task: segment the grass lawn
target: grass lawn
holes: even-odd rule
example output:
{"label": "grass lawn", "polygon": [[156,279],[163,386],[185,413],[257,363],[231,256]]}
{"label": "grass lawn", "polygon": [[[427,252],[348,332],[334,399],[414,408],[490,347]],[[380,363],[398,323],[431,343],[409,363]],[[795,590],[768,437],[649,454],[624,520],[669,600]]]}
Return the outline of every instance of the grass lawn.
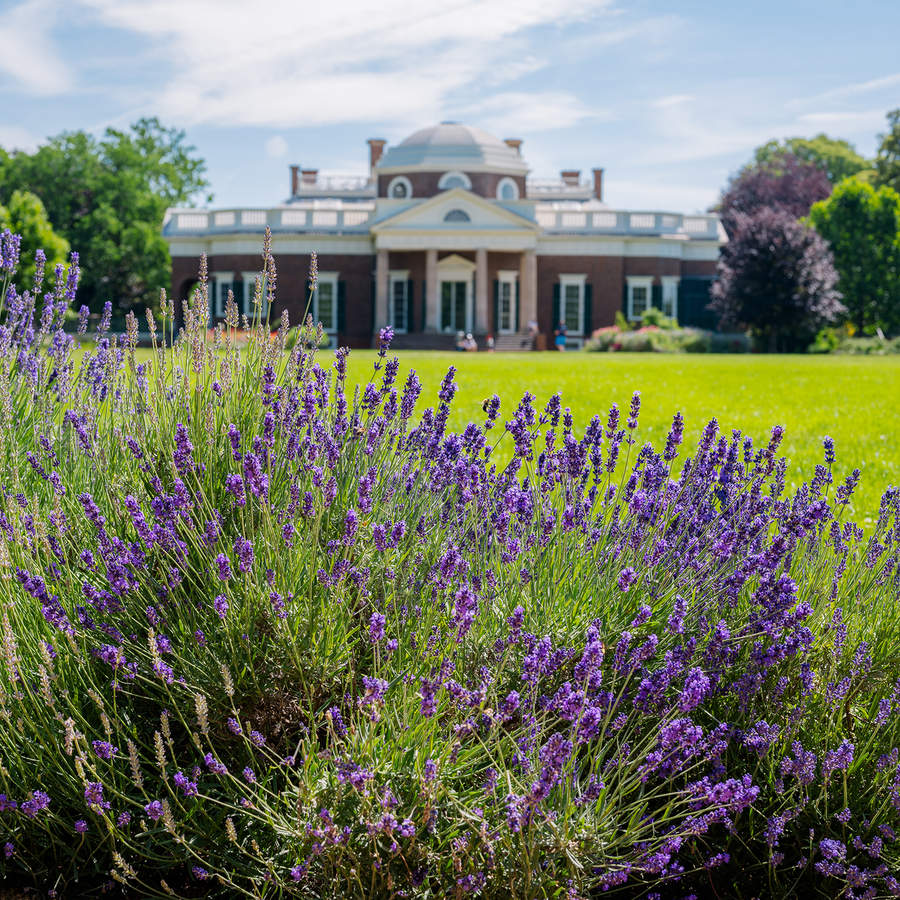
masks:
{"label": "grass lawn", "polygon": [[[781,424],[788,428],[783,448],[790,461],[788,484],[795,487],[812,476],[815,464],[823,460],[822,437],[829,434],[837,442],[836,478],[842,478],[856,466],[864,473],[851,511],[861,524],[876,515],[881,494],[886,485],[900,485],[900,357],[741,356],[553,353],[514,354],[401,352],[401,385],[407,369],[415,368],[425,387],[419,407],[436,404],[438,386],[449,365],[457,366],[459,387],[451,424],[457,426],[483,419],[481,401],[496,392],[502,398],[501,423],[527,389],[534,393],[541,407],[553,392],[561,390],[563,405],[571,407],[578,430],[596,413],[604,414],[613,401],[626,410],[633,390],[642,391],[641,437],[661,449],[674,412],[681,410],[686,420],[685,446],[690,450],[705,423],[715,415],[726,434],[737,428],[758,442],[766,440],[772,424]],[[350,380],[368,380],[375,355],[372,351],[354,351],[350,357]]]}

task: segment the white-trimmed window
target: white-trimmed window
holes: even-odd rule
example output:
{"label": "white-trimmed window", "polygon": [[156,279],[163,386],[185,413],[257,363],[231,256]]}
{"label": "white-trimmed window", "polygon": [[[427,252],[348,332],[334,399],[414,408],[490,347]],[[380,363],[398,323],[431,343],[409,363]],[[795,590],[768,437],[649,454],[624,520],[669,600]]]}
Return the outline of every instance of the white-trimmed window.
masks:
{"label": "white-trimmed window", "polygon": [[[262,295],[261,299],[260,314],[264,321],[268,315],[268,305],[265,279],[260,272],[242,272],[243,286],[243,302],[241,310],[251,324],[255,321],[256,310],[253,303],[256,287],[256,278],[260,276]],[[236,291],[236,301],[240,301]]]}
{"label": "white-trimmed window", "polygon": [[627,276],[627,319],[632,320],[640,320],[644,311],[650,308],[652,304],[652,290],[653,280],[652,276]]}
{"label": "white-trimmed window", "polygon": [[678,288],[680,280],[679,276],[664,276],[661,278],[662,284],[662,310],[665,315],[670,318],[677,319],[678,315]]}
{"label": "white-trimmed window", "polygon": [[[560,275],[560,319],[565,322],[568,336],[579,336],[583,334],[585,286],[586,280],[586,274]],[[554,328],[558,323],[554,323]]]}
{"label": "white-trimmed window", "polygon": [[393,330],[398,333],[404,333],[410,330],[411,323],[408,322],[409,300],[409,271],[394,270],[389,273],[389,317]]}
{"label": "white-trimmed window", "polygon": [[321,323],[325,332],[331,334],[338,333],[338,283],[339,275],[335,272],[319,272],[317,278],[317,286],[313,294],[312,316],[315,324]]}
{"label": "white-trimmed window", "polygon": [[517,301],[516,292],[518,274],[515,270],[498,271],[497,319],[496,328],[499,333],[515,333],[517,324]]}
{"label": "white-trimmed window", "polygon": [[519,187],[515,180],[509,177],[502,177],[498,183],[496,195],[498,200],[509,201],[514,201],[519,199]]}
{"label": "white-trimmed window", "polygon": [[459,171],[451,171],[443,174],[439,180],[438,185],[439,190],[450,190],[456,188],[467,190],[471,190],[471,181],[466,173]]}
{"label": "white-trimmed window", "polygon": [[389,199],[396,199],[401,200],[413,198],[412,182],[406,176],[400,175],[391,180],[388,186],[387,195]]}
{"label": "white-trimmed window", "polygon": [[224,318],[228,292],[235,289],[233,272],[217,272],[213,274],[212,295],[210,299],[211,313],[211,318]]}

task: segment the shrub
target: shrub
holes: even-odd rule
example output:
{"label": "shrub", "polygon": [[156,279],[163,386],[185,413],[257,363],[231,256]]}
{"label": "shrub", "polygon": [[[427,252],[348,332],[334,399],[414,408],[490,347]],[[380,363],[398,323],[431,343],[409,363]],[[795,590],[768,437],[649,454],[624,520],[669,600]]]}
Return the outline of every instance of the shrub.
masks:
{"label": "shrub", "polygon": [[746,335],[739,333],[725,334],[690,328],[664,328],[652,325],[644,325],[634,331],[616,325],[595,330],[582,348],[588,352],[624,352],[703,353],[707,352],[722,353],[741,353],[750,351],[750,341]]}
{"label": "shrub", "polygon": [[[289,351],[286,321],[272,340],[258,318],[245,351],[234,349],[235,306],[208,343],[205,304],[189,309],[175,344],[164,342],[175,310],[164,300],[152,362],[137,362],[133,316],[121,342],[99,326],[96,347],[76,363],[75,342],[58,325],[78,274],[73,265],[67,291],[33,329],[30,299],[9,293],[0,339],[0,455],[5,479],[0,523],[3,659],[0,663],[0,803],[6,874],[55,891],[99,892],[111,875],[131,895],[226,893],[345,897],[582,897],[606,890],[679,896],[690,890],[790,897],[798,885],[831,897],[864,884],[879,893],[896,891],[900,789],[898,761],[898,491],[887,490],[871,535],[842,520],[859,472],[832,490],[833,442],[811,480],[789,496],[779,427],[763,445],[709,423],[692,455],[679,465],[684,422],[676,416],[662,452],[638,443],[640,401],[593,418],[580,437],[557,395],[540,411],[529,394],[502,418],[499,396],[485,401],[485,419],[455,434],[446,427],[457,386],[450,368],[433,406],[414,414],[422,386],[411,371],[401,389],[387,329],[371,380],[348,393],[345,349],[323,369],[310,321]],[[514,446],[512,461],[498,468],[491,452],[501,439]],[[267,284],[276,284],[266,242]]]}

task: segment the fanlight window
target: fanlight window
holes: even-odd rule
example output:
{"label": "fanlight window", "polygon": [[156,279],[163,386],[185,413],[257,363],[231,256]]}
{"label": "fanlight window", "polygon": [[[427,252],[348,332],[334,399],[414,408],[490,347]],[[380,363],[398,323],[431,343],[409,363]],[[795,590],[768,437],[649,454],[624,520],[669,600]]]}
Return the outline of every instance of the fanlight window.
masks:
{"label": "fanlight window", "polygon": [[448,189],[461,188],[465,189],[467,186],[464,180],[458,175],[451,175],[442,181],[442,185],[444,189]]}
{"label": "fanlight window", "polygon": [[395,199],[405,199],[407,196],[407,188],[404,182],[396,182],[392,188],[392,197]]}
{"label": "fanlight window", "polygon": [[463,209],[452,209],[444,217],[444,222],[467,222],[471,221],[469,216]]}

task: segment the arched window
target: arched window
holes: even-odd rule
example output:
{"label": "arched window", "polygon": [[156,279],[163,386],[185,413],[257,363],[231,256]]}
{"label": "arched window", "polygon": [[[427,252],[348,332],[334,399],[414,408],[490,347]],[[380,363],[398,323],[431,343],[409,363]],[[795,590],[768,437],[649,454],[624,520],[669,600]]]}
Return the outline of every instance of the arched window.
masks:
{"label": "arched window", "polygon": [[450,190],[456,188],[471,190],[471,181],[465,173],[457,171],[452,171],[443,174],[439,180],[438,186],[439,190]]}
{"label": "arched window", "polygon": [[452,209],[444,217],[444,222],[467,222],[471,221],[469,216],[463,209]]}
{"label": "arched window", "polygon": [[514,201],[519,199],[519,189],[517,184],[513,178],[505,177],[499,181],[497,188],[497,198],[501,200],[510,201]]}
{"label": "arched window", "polygon": [[391,199],[397,199],[399,200],[411,198],[413,195],[412,185],[409,179],[405,176],[396,176],[390,183],[388,187],[387,196]]}

